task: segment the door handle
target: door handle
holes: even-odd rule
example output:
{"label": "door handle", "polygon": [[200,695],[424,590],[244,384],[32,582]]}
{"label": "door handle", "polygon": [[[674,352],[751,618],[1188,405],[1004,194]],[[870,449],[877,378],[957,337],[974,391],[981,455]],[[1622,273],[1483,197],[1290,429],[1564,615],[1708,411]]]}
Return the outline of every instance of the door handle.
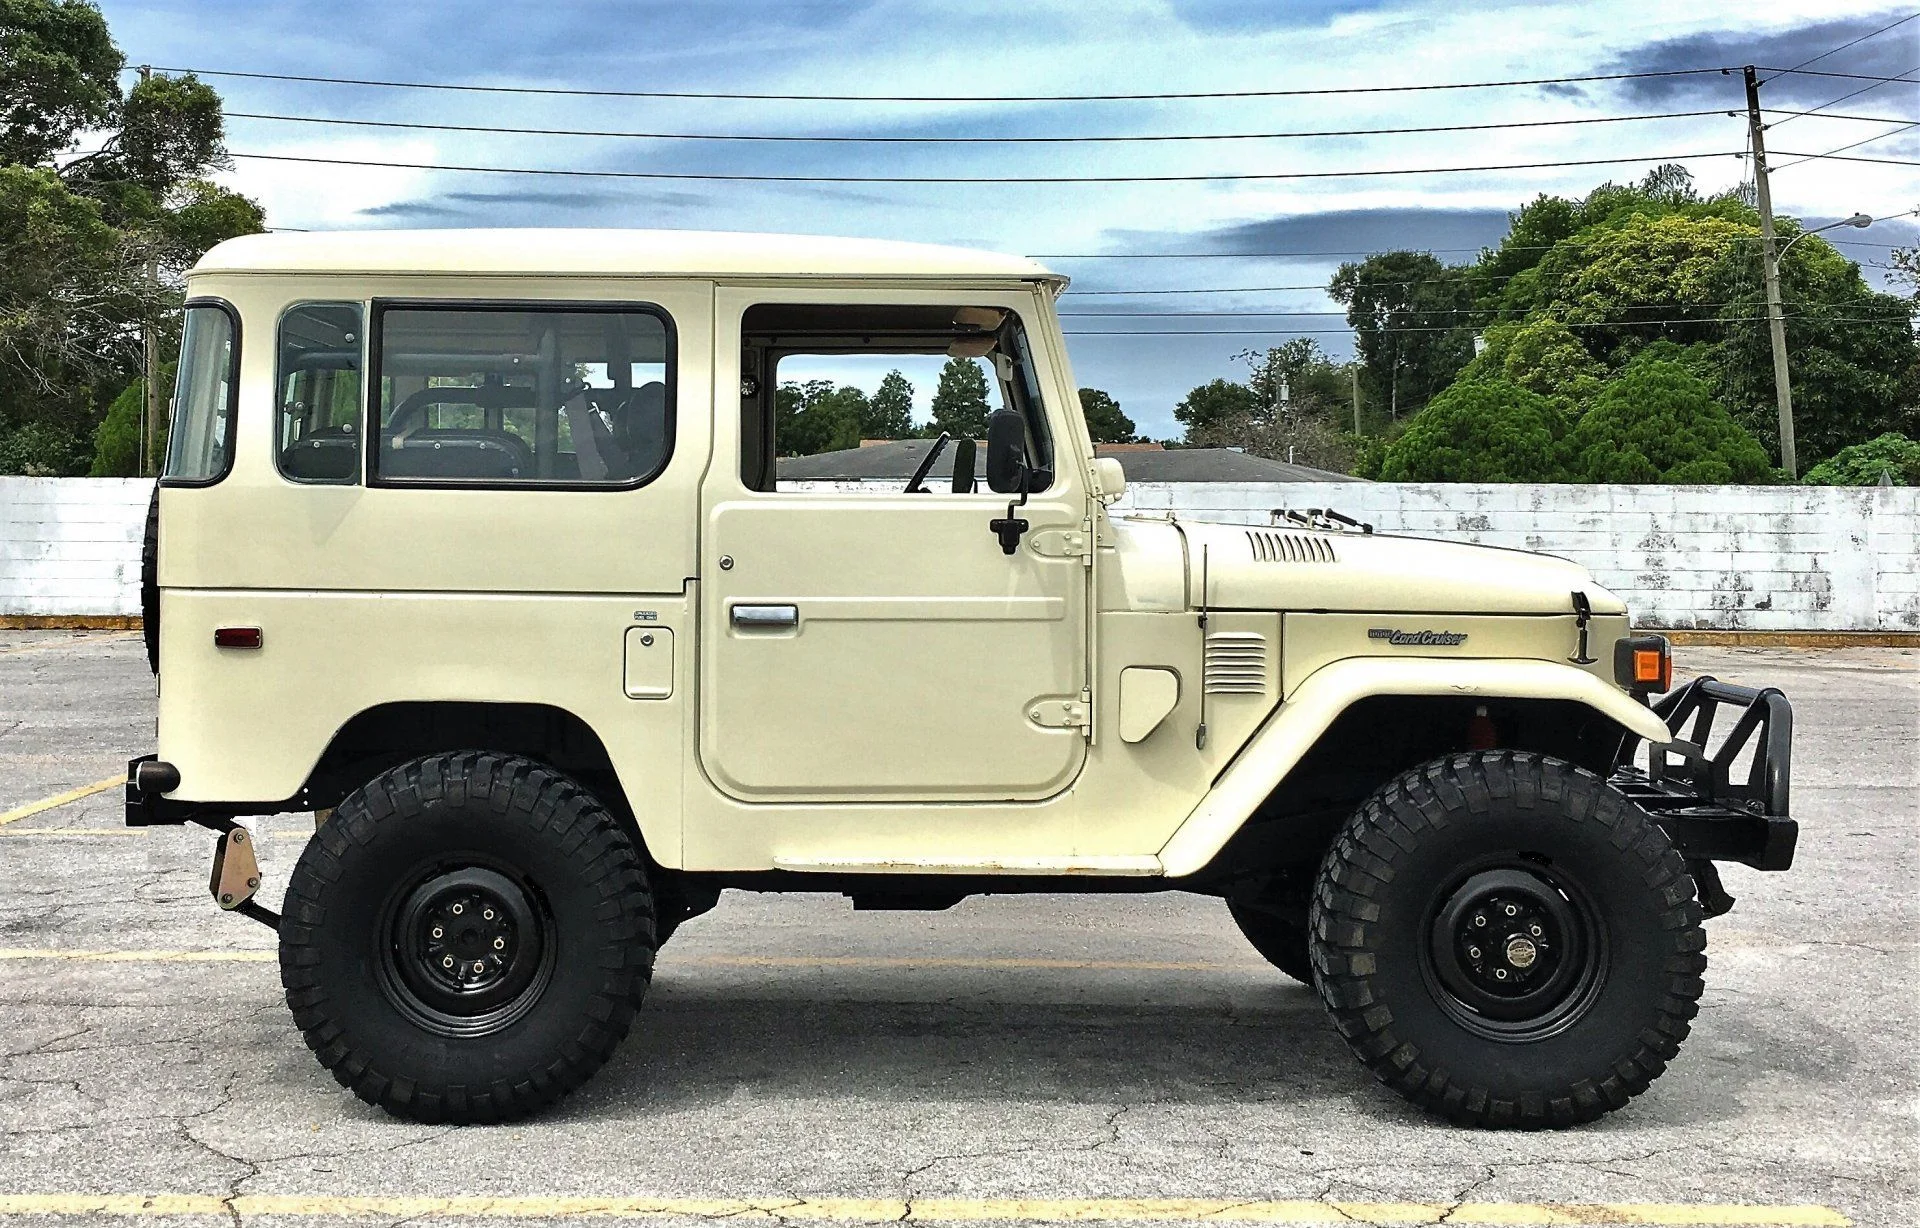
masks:
{"label": "door handle", "polygon": [[733,626],[741,628],[777,628],[796,627],[799,621],[797,606],[792,604],[735,604],[730,609],[730,619]]}

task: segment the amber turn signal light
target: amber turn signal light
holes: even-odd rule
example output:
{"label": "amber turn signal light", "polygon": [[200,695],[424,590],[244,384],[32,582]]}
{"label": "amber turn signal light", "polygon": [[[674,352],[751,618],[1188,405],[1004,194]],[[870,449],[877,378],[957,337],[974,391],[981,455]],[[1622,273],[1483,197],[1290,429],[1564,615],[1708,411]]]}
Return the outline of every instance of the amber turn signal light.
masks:
{"label": "amber turn signal light", "polygon": [[217,648],[259,649],[263,642],[262,630],[257,627],[221,627],[214,630],[214,642]]}
{"label": "amber turn signal light", "polygon": [[1672,665],[1669,644],[1663,636],[1650,635],[1624,638],[1615,642],[1615,676],[1620,685],[1641,694],[1661,693],[1672,689]]}

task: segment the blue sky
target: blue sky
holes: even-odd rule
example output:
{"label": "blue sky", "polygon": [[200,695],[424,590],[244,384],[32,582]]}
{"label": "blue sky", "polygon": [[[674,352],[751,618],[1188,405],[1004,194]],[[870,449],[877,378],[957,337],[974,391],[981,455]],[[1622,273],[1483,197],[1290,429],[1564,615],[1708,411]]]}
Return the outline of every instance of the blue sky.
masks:
{"label": "blue sky", "polygon": [[[244,5],[225,0],[108,0],[102,5],[130,63],[324,76],[621,90],[949,95],[1225,91],[1546,77],[1741,63],[1794,64],[1904,15],[1884,1],[1746,4],[1341,2],[979,0],[975,3],[559,0],[536,6],[336,0]],[[272,225],[306,229],[550,225],[770,230],[928,240],[1046,256],[1084,292],[1323,285],[1341,256],[1089,260],[1091,253],[1354,252],[1411,245],[1460,261],[1504,232],[1507,213],[1540,191],[1579,195],[1604,178],[1634,178],[1651,163],[1431,176],[1161,184],[799,185],[573,179],[239,161],[226,182],[264,202]],[[1144,144],[907,146],[721,143],[434,132],[230,119],[229,144],[235,152],[389,161],[634,171],[891,175],[1245,174],[1705,154],[1687,163],[1707,191],[1739,181],[1743,123],[1718,113],[1694,118],[1466,133]],[[1557,119],[1743,107],[1739,78],[1716,75],[1580,86],[1294,98],[1022,104],[605,99],[447,93],[210,77],[231,111],[407,122],[657,132],[954,136],[1241,133]],[[1242,373],[1235,352],[1309,331],[1336,357],[1351,351],[1339,316],[1069,320],[1068,328],[1275,329],[1271,334],[1071,338],[1079,382],[1109,390],[1147,434],[1175,434],[1172,407],[1193,384]],[[1879,217],[1920,207],[1914,167],[1828,162],[1780,171],[1774,193],[1780,212],[1827,220],[1861,209]],[[1212,294],[1070,296],[1062,310],[1334,311],[1317,288]],[[1823,60],[1820,69],[1895,75],[1920,65],[1920,21]],[[1772,149],[1821,152],[1890,127],[1810,115],[1779,128]],[[1886,85],[1835,109],[1849,114],[1920,119],[1920,86]],[[1769,87],[1769,106],[1813,106],[1863,83],[1797,76]],[[1868,243],[1913,242],[1920,229],[1911,219],[1844,235]],[[1860,154],[1914,158],[1920,128],[1861,148]],[[1884,247],[1843,248],[1862,262],[1885,260]]]}

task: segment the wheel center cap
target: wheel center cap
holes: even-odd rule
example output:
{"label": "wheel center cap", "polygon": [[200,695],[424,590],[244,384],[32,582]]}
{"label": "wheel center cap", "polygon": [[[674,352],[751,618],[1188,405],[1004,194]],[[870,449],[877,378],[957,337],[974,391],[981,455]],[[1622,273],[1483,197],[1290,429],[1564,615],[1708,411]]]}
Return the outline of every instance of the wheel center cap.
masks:
{"label": "wheel center cap", "polygon": [[1512,966],[1518,969],[1525,969],[1533,965],[1537,957],[1536,945],[1526,937],[1515,935],[1508,940],[1505,950],[1506,961]]}

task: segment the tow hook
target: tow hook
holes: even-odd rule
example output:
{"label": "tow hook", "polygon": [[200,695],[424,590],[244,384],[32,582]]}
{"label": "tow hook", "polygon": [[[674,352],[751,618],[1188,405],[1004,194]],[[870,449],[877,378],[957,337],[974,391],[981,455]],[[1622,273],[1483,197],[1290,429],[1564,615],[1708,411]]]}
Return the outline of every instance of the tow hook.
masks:
{"label": "tow hook", "polygon": [[253,846],[253,836],[245,827],[230,820],[211,820],[206,825],[219,824],[220,835],[215,848],[209,885],[211,895],[222,910],[240,913],[277,930],[280,922],[280,915],[253,901],[261,883],[261,874]]}

